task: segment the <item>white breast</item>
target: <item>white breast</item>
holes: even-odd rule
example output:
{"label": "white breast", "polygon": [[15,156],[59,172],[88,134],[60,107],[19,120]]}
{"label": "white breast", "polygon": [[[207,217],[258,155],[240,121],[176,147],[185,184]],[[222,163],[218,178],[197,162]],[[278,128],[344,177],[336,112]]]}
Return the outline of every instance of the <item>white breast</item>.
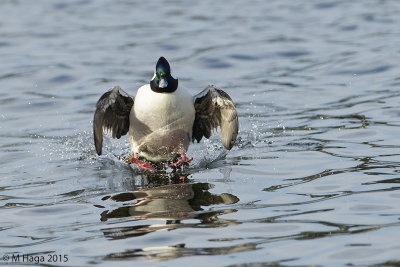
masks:
{"label": "white breast", "polygon": [[151,160],[166,160],[178,153],[185,153],[191,139],[193,125],[195,113],[192,96],[187,93],[185,89],[179,88],[174,93],[157,93],[151,90],[148,84],[139,88],[134,101],[134,105],[130,117],[130,138],[133,152],[141,154]]}

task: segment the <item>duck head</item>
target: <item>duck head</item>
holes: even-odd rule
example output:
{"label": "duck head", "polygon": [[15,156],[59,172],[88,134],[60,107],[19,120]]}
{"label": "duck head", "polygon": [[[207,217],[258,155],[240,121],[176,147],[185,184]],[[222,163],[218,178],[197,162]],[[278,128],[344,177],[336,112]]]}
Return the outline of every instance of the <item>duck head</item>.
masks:
{"label": "duck head", "polygon": [[153,91],[161,93],[169,93],[173,92],[177,89],[178,85],[178,79],[174,79],[171,74],[171,71],[170,66],[168,62],[164,57],[160,57],[156,65],[156,67],[154,75],[150,82],[150,86]]}

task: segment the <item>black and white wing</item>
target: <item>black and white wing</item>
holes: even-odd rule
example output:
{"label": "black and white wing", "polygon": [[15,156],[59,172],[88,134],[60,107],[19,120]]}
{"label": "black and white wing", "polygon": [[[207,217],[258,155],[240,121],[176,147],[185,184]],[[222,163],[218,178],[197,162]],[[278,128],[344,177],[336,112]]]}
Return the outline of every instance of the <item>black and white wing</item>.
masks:
{"label": "black and white wing", "polygon": [[213,86],[209,86],[194,97],[195,119],[193,126],[192,140],[196,139],[198,143],[203,137],[209,138],[213,130],[219,127],[221,128],[221,140],[226,149],[230,150],[233,146],[236,140],[238,133],[238,120],[237,113],[232,100],[228,94],[221,90]]}
{"label": "black and white wing", "polygon": [[134,98],[131,97],[118,86],[115,86],[101,96],[96,105],[96,109],[93,122],[94,143],[98,155],[101,155],[102,151],[103,135],[103,131],[110,134],[114,138],[119,138],[124,135],[129,131],[129,117],[132,106],[134,102]]}

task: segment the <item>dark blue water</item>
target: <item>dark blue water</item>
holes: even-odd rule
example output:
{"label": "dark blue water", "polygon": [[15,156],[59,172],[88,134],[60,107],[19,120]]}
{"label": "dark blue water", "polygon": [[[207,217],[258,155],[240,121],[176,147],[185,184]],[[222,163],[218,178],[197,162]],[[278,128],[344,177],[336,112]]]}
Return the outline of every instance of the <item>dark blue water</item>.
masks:
{"label": "dark blue water", "polygon": [[[55,264],[72,266],[99,265],[133,266],[148,263],[155,266],[234,266],[397,266],[400,261],[400,142],[398,137],[400,130],[400,2],[394,0],[338,1],[159,1],[43,1],[3,0],[0,4],[0,261],[12,262],[12,255],[44,256],[45,264],[50,264],[48,255],[60,255]],[[105,140],[105,156],[97,157],[93,146],[91,125],[96,101],[108,88],[117,85],[134,95],[138,87],[151,79],[156,60],[163,55],[170,61],[173,74],[193,95],[211,83],[225,90],[235,101],[239,115],[240,129],[237,143],[231,151],[225,152],[217,135],[191,147],[188,154],[195,159],[184,174],[142,172],[125,164],[122,160],[129,150],[128,138]]]}

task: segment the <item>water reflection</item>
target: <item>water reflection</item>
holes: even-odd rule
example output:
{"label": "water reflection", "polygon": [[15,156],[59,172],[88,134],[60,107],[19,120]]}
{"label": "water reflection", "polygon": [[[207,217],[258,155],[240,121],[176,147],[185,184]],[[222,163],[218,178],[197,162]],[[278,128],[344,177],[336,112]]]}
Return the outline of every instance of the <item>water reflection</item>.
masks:
{"label": "water reflection", "polygon": [[152,247],[145,248],[141,249],[135,249],[127,250],[123,252],[119,253],[112,253],[104,257],[104,260],[111,260],[126,259],[143,257],[149,260],[165,260],[187,256],[200,255],[226,255],[234,253],[242,252],[256,249],[257,243],[255,242],[250,242],[248,243],[242,244],[223,247],[192,248],[185,247],[185,244],[178,244],[174,246]]}
{"label": "water reflection", "polygon": [[[256,1],[250,6],[234,0],[228,5],[221,1],[193,1],[193,5],[181,5],[174,1],[115,1],[79,1],[0,1],[0,82],[4,89],[0,91],[0,246],[2,250],[36,255],[49,250],[70,256],[69,266],[86,266],[97,260],[99,265],[133,264],[125,259],[147,261],[170,259],[157,265],[191,265],[202,255],[208,265],[219,266],[321,266],[399,266],[400,190],[400,144],[398,136],[400,124],[400,66],[397,61],[400,17],[400,1]],[[212,82],[228,91],[236,102],[241,125],[237,146],[226,155],[219,155],[220,140],[206,140],[191,146],[196,163],[190,166],[189,174],[150,174],[133,170],[119,159],[127,153],[128,139],[104,141],[110,156],[96,157],[93,146],[91,120],[99,92],[118,84],[132,94],[151,76],[155,51],[174,60],[180,82],[194,93]]]}
{"label": "water reflection", "polygon": [[[103,229],[104,235],[112,239],[119,239],[143,235],[152,232],[160,230],[169,230],[184,227],[191,227],[202,224],[213,224],[217,223],[215,227],[225,226],[238,223],[233,221],[218,219],[219,215],[235,212],[237,211],[234,209],[206,210],[205,207],[213,205],[230,205],[238,202],[239,198],[229,193],[215,194],[208,191],[214,187],[211,183],[191,183],[187,175],[178,172],[173,174],[159,173],[151,173],[143,175],[142,180],[147,182],[142,189],[129,192],[124,192],[102,198],[105,201],[111,201],[121,203],[121,206],[115,209],[102,212],[100,220],[105,221],[112,219],[130,217],[136,220],[165,220],[165,224],[148,224],[114,228],[108,229]],[[196,219],[200,222],[183,224],[181,220]],[[148,187],[145,185],[151,185],[154,187]]]}

